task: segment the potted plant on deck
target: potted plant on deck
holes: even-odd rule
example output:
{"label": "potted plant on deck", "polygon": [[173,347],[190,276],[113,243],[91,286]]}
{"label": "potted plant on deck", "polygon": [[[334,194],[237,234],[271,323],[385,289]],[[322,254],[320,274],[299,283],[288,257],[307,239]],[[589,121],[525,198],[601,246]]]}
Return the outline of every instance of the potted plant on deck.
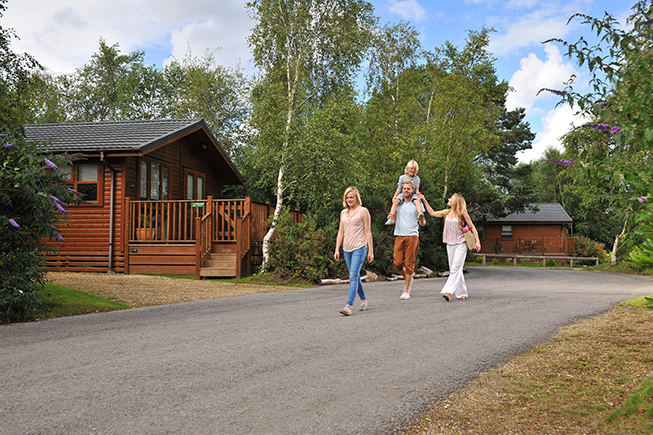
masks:
{"label": "potted plant on deck", "polygon": [[136,228],[136,240],[155,240],[155,230],[156,216],[152,216],[145,213],[140,215],[140,219],[137,223],[139,228]]}

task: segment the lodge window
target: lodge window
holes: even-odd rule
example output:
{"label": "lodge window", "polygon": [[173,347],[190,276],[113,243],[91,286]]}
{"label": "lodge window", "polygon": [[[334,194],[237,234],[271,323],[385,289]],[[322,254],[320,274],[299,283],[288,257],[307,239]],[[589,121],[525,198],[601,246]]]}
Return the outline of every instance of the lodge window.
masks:
{"label": "lodge window", "polygon": [[186,178],[186,199],[191,200],[199,200],[204,199],[205,174],[197,171],[187,169],[185,170]]}
{"label": "lodge window", "polygon": [[163,163],[152,160],[142,159],[140,163],[140,189],[139,198],[142,200],[169,200],[169,180],[170,168]]}
{"label": "lodge window", "polygon": [[502,239],[512,239],[513,235],[512,234],[512,226],[510,225],[502,225],[502,231],[501,235]]}
{"label": "lodge window", "polygon": [[100,178],[100,170],[101,166],[99,163],[81,162],[74,162],[76,163],[63,165],[60,169],[63,177],[71,186],[78,194],[73,195],[87,203],[100,203],[101,191]]}
{"label": "lodge window", "polygon": [[485,240],[485,237],[484,226],[480,225],[477,225],[476,227],[479,235],[479,239],[481,240]]}

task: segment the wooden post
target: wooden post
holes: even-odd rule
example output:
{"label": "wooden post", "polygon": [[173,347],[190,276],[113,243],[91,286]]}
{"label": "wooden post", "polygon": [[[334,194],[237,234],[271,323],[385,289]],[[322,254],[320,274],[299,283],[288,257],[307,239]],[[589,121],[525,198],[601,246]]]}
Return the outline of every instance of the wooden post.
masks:
{"label": "wooden post", "polygon": [[482,258],[483,262],[482,260],[482,263],[485,267],[486,263],[486,255],[483,255]]}
{"label": "wooden post", "polygon": [[250,216],[248,220],[248,224],[245,230],[247,233],[247,244],[245,247],[247,253],[244,259],[245,263],[245,275],[247,276],[251,275],[251,256],[252,252],[251,248],[252,230],[251,202],[251,197],[247,196],[245,199],[244,213]]}
{"label": "wooden post", "polygon": [[237,216],[235,217],[236,231],[236,279],[240,279],[242,275],[242,261],[241,257],[242,253],[241,251],[242,247],[242,236],[243,238],[242,229],[242,218]]}
{"label": "wooden post", "polygon": [[196,253],[195,268],[196,280],[200,280],[201,262],[201,243],[200,239],[201,217],[195,217],[195,235]]}
{"label": "wooden post", "polygon": [[208,196],[206,205],[207,209],[204,212],[204,214],[209,214],[212,216],[209,218],[208,227],[209,241],[211,248],[209,251],[212,252],[213,240],[213,224],[214,220],[212,215],[213,209],[213,198],[212,196]]}
{"label": "wooden post", "polygon": [[124,267],[124,274],[127,275],[129,274],[129,267],[130,257],[129,246],[129,242],[131,238],[132,231],[130,198],[125,196],[123,204],[123,229],[122,233],[123,237]]}
{"label": "wooden post", "polygon": [[573,268],[573,260],[574,259],[570,258],[570,267]]}
{"label": "wooden post", "polygon": [[517,264],[517,256],[515,256],[513,260],[514,260],[514,265],[516,268]]}
{"label": "wooden post", "polygon": [[542,266],[545,267],[546,265],[546,258],[545,256],[542,260]]}

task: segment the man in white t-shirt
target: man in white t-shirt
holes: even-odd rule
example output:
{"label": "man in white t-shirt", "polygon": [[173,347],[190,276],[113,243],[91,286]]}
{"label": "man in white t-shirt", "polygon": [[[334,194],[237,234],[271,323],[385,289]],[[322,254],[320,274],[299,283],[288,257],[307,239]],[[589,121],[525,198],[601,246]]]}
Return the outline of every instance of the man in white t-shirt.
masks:
{"label": "man in white t-shirt", "polygon": [[413,278],[416,258],[419,247],[419,225],[425,225],[425,219],[423,215],[418,219],[418,212],[412,198],[413,193],[415,189],[412,181],[405,181],[402,185],[402,189],[403,199],[393,198],[393,210],[396,206],[396,216],[397,216],[394,233],[395,237],[394,254],[394,263],[397,270],[405,279],[405,290],[399,298],[403,300],[409,299]]}

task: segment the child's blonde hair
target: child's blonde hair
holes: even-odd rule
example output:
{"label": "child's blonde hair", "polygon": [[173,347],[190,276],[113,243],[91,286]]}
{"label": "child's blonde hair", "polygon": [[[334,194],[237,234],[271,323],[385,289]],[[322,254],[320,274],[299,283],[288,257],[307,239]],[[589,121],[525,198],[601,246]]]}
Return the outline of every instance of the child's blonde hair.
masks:
{"label": "child's blonde hair", "polygon": [[416,170],[416,175],[419,170],[419,166],[417,162],[414,160],[412,160],[408,162],[405,168],[405,174],[408,174],[409,170],[409,169],[414,167]]}
{"label": "child's blonde hair", "polygon": [[356,200],[356,206],[360,205],[361,206],[362,206],[362,202],[359,191],[356,187],[352,186],[349,186],[345,191],[343,197],[343,204],[344,208],[348,208],[348,205],[346,201],[346,198],[349,193],[354,193]]}

